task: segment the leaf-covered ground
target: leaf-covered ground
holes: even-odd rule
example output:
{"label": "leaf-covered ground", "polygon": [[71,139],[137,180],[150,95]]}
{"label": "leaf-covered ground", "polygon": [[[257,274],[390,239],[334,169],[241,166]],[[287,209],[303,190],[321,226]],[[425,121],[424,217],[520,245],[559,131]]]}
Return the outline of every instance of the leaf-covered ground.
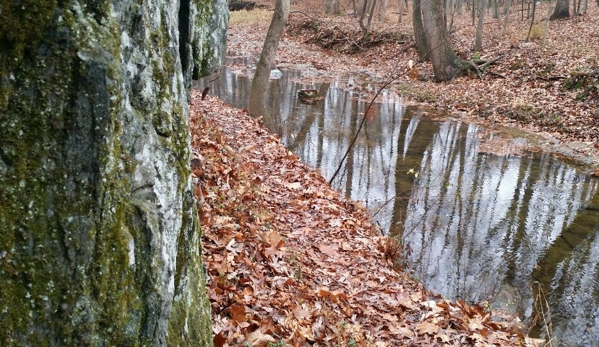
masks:
{"label": "leaf-covered ground", "polygon": [[[303,164],[257,121],[211,97],[204,100],[194,91],[192,97],[193,173],[200,204],[204,251],[216,346],[396,346],[533,345],[536,341],[523,338],[518,321],[487,310],[485,305],[471,306],[461,302],[450,302],[427,291],[394,264],[400,249],[396,241],[382,236],[359,203],[348,201],[330,188],[319,174]],[[590,3],[588,15],[550,23],[544,42],[542,26],[546,9],[541,7],[531,40],[525,42],[530,22],[521,18],[518,12],[511,15],[507,27],[503,29],[504,16],[499,20],[486,17],[483,52],[473,52],[474,30],[468,15],[455,17],[451,39],[462,59],[497,60],[479,77],[475,74],[442,84],[430,82],[431,66],[418,62],[414,70],[408,70],[407,61],[418,60],[413,41],[409,13],[398,24],[391,10],[385,23],[375,22],[370,33],[364,36],[351,16],[325,17],[300,4],[292,14],[277,56],[277,65],[287,65],[312,70],[309,75],[325,79],[340,71],[363,71],[377,75],[382,81],[391,76],[397,79],[391,87],[413,102],[427,103],[453,112],[452,116],[483,123],[499,123],[540,133],[562,148],[573,147],[578,158],[597,167],[598,130],[597,93],[599,36],[597,30],[599,11]],[[242,11],[250,20],[236,18],[228,33],[229,54],[258,56],[269,23],[251,21],[252,13]],[[260,18],[267,18],[269,14],[260,8]]]}
{"label": "leaf-covered ground", "polygon": [[459,301],[451,302],[429,292],[392,264],[399,254],[397,241],[382,236],[361,204],[345,199],[328,185],[321,175],[305,165],[282,145],[278,138],[241,110],[230,108],[213,96],[203,100],[195,90],[192,94],[191,117],[193,158],[192,169],[200,210],[204,259],[208,275],[207,289],[212,306],[214,346],[516,346],[525,344],[517,320],[510,319],[490,312],[483,306],[471,306]]}
{"label": "leaf-covered ground", "polygon": [[[569,19],[548,22],[548,31],[544,30],[547,7],[539,6],[530,39],[526,42],[531,20],[522,17],[519,8],[514,7],[504,29],[505,16],[493,20],[490,14],[486,16],[483,37],[484,52],[473,52],[475,27],[466,7],[462,16],[455,15],[451,39],[454,48],[463,59],[494,61],[484,72],[481,79],[474,73],[447,83],[438,84],[431,81],[432,69],[429,63],[419,63],[412,36],[411,9],[397,23],[397,12],[389,11],[386,22],[374,22],[369,33],[364,35],[360,29],[356,19],[349,15],[326,17],[317,12],[310,12],[310,8],[297,5],[292,13],[277,56],[277,64],[315,70],[311,75],[327,76],[339,71],[366,71],[378,75],[382,81],[391,76],[397,78],[391,87],[407,98],[406,102],[427,103],[439,108],[452,111],[452,116],[478,122],[519,127],[541,135],[558,152],[568,148],[576,159],[599,169],[599,92],[599,36],[597,29],[599,22],[599,10],[595,3],[589,3],[588,14]],[[268,22],[233,24],[229,30],[229,52],[236,54],[255,55],[259,54]],[[407,67],[409,59],[418,63],[412,72]]]}

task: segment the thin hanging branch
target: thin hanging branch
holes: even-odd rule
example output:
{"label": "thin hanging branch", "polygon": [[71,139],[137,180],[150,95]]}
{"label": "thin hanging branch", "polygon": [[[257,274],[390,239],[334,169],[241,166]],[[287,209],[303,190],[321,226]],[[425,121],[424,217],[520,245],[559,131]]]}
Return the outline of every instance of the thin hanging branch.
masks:
{"label": "thin hanging branch", "polygon": [[352,149],[363,126],[365,122],[368,113],[374,102],[380,93],[388,86],[398,78],[396,77],[391,77],[376,93],[372,99],[367,107],[361,120],[358,128],[355,134],[339,164],[336,170],[333,175],[328,182],[330,185],[336,177],[343,165],[343,163]]}

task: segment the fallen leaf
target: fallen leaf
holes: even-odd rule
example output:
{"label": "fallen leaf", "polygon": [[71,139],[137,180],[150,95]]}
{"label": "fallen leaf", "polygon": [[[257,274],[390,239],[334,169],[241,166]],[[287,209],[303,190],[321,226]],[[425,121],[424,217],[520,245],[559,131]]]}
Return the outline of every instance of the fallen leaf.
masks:
{"label": "fallen leaf", "polygon": [[439,325],[428,322],[423,322],[416,325],[416,329],[419,333],[423,334],[427,334],[434,335],[440,330]]}
{"label": "fallen leaf", "polygon": [[263,347],[270,343],[276,343],[276,339],[270,335],[261,333],[260,331],[256,331],[249,335],[248,341],[251,345],[253,347]]}
{"label": "fallen leaf", "polygon": [[231,305],[231,306],[229,310],[231,315],[231,318],[235,321],[239,323],[246,321],[247,319],[245,307],[244,305],[235,304]]}
{"label": "fallen leaf", "polygon": [[331,257],[336,257],[340,254],[337,251],[337,247],[322,244],[318,246],[318,247],[321,252]]}

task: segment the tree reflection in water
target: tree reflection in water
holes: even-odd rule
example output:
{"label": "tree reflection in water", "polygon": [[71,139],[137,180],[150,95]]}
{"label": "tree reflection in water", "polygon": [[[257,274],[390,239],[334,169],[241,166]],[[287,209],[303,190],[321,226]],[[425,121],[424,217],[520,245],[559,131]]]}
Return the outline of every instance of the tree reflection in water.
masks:
{"label": "tree reflection in water", "polygon": [[[376,220],[387,233],[402,236],[407,264],[429,288],[447,297],[476,302],[491,299],[495,306],[518,312],[524,320],[534,317],[533,305],[536,294],[540,288],[549,300],[554,335],[559,345],[592,345],[599,340],[599,205],[598,182],[584,175],[574,167],[547,154],[516,151],[511,155],[494,155],[482,147],[485,141],[498,140],[497,134],[475,125],[445,118],[435,122],[425,115],[430,110],[403,106],[399,97],[391,92],[384,92],[372,113],[367,116],[367,123],[334,186],[353,199],[362,201],[375,215]],[[270,82],[270,109],[278,116],[273,127],[281,136],[283,142],[307,163],[317,168],[328,179],[341,159],[367,105],[368,96],[377,88],[363,75],[340,75],[323,83],[316,70],[297,71],[281,68],[284,77]],[[242,58],[228,61],[236,69],[226,68],[210,88],[227,103],[242,109],[247,103],[250,80],[245,72],[250,71],[251,60]],[[297,91],[316,88],[322,100],[312,104],[301,104],[297,98]],[[505,143],[525,142],[519,138]],[[208,82],[199,81],[200,88]]]}

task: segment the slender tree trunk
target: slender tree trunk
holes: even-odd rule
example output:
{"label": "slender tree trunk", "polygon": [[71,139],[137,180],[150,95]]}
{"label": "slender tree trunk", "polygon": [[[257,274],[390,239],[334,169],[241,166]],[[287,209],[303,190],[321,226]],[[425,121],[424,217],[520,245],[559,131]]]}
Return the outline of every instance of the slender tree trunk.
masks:
{"label": "slender tree trunk", "polygon": [[536,12],[536,2],[533,1],[532,8],[532,16],[531,21],[528,32],[526,40],[528,42],[530,38],[531,31],[534,24],[534,20]]}
{"label": "slender tree trunk", "polygon": [[505,17],[504,24],[502,31],[502,35],[503,37],[506,33],[509,20],[509,16],[511,11],[511,6],[512,0],[506,0],[506,2],[504,6],[505,10],[504,13]]}
{"label": "slender tree trunk", "polygon": [[361,7],[360,13],[359,24],[361,29],[365,32],[369,29],[368,28],[366,24],[364,24],[364,22],[369,11],[368,10],[370,5],[373,0],[364,0]]}
{"label": "slender tree trunk", "polygon": [[398,13],[399,11],[398,18],[398,22],[402,22],[403,12],[404,14],[405,8],[404,10],[404,5],[406,2],[406,0],[399,0],[398,7],[399,8]]}
{"label": "slender tree trunk", "polygon": [[[448,25],[447,26],[447,30],[450,34],[452,31],[454,20],[455,14],[457,10],[457,3],[453,3],[455,2],[452,0],[448,2],[450,2],[450,6],[449,7],[451,12],[450,21]],[[460,0],[458,0],[459,3]]]}
{"label": "slender tree trunk", "polygon": [[[428,61],[430,57],[430,50],[424,30],[422,15],[421,6],[421,0],[413,0],[413,22],[415,41],[418,53],[421,61]],[[423,1],[429,1],[425,0]]]}
{"label": "slender tree trunk", "polygon": [[534,9],[537,3],[537,2],[533,0],[526,2],[526,17],[527,19],[531,17],[533,15]]}
{"label": "slender tree trunk", "polygon": [[371,0],[371,4],[372,3],[370,8],[368,20],[367,26],[368,30],[370,29],[372,21],[373,15],[374,17],[375,8],[378,2],[377,0]]}
{"label": "slender tree trunk", "polygon": [[506,0],[503,5],[503,10],[502,12],[504,16],[509,14],[511,10],[512,1],[510,0]]}
{"label": "slender tree trunk", "polygon": [[494,19],[498,19],[499,17],[499,9],[498,0],[492,0],[492,8],[491,6],[492,12],[492,18]]}
{"label": "slender tree trunk", "polygon": [[380,10],[379,15],[379,21],[383,22],[385,20],[385,16],[387,11],[388,4],[388,0],[381,0]]}
{"label": "slender tree trunk", "polygon": [[553,13],[550,18],[550,20],[554,20],[559,19],[566,18],[570,17],[569,8],[569,0],[557,0],[555,8]]}
{"label": "slender tree trunk", "polygon": [[480,3],[480,6],[477,29],[476,31],[475,44],[475,50],[479,52],[483,50],[482,45],[482,36],[484,21],[484,17],[486,12],[485,10],[487,6],[487,0],[480,0],[479,5]]}
{"label": "slender tree trunk", "polygon": [[248,109],[248,113],[253,117],[262,117],[267,124],[272,121],[271,117],[268,113],[266,105],[267,94],[270,72],[273,67],[276,55],[277,48],[289,15],[290,9],[290,0],[276,0],[275,9],[273,15],[265,40],[261,54],[252,83],[249,100]]}
{"label": "slender tree trunk", "polygon": [[357,14],[359,17],[363,17],[365,15],[368,3],[369,0],[359,0],[357,4]]}
{"label": "slender tree trunk", "polygon": [[339,1],[340,0],[326,0],[325,3],[325,13],[328,14],[332,15],[336,15],[340,14]]}

